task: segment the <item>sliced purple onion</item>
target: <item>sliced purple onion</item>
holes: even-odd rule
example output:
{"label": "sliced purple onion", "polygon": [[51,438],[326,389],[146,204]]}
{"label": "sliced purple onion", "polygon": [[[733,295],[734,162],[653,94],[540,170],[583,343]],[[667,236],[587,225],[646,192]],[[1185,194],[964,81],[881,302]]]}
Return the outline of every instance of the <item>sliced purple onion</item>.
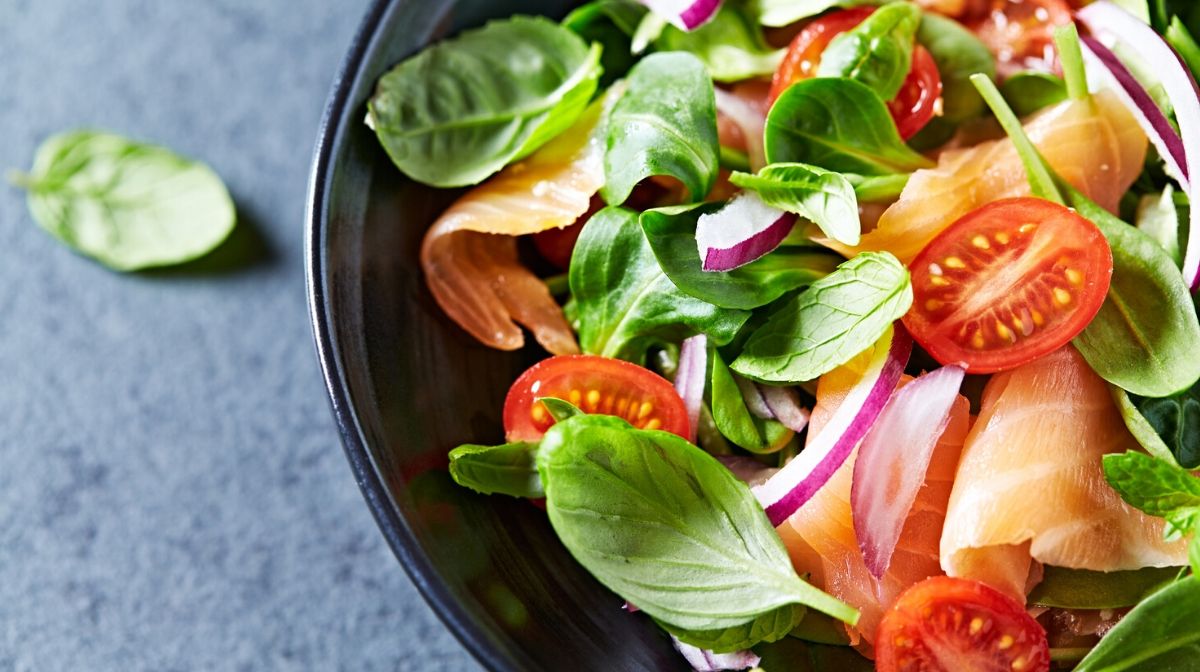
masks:
{"label": "sliced purple onion", "polygon": [[661,17],[682,30],[689,32],[709,21],[716,14],[720,7],[722,0],[639,0],[639,2]]}
{"label": "sliced purple onion", "polygon": [[764,141],[765,115],[751,103],[735,94],[718,87],[715,90],[716,109],[719,115],[727,116],[741,131],[747,146],[747,154],[752,169],[757,171],[766,165]]}
{"label": "sliced purple onion", "polygon": [[672,634],[672,641],[675,648],[683,656],[696,672],[721,672],[731,670],[742,670],[755,667],[762,661],[759,656],[748,650],[729,653],[718,654],[684,643]]}
{"label": "sliced purple onion", "polygon": [[627,601],[626,601],[622,608],[626,611],[630,613],[634,613],[640,611],[638,607]]}
{"label": "sliced purple onion", "polygon": [[874,345],[869,363],[859,381],[854,385],[833,415],[820,431],[797,456],[763,485],[753,490],[773,525],[778,526],[809,500],[839,469],[876,420],[894,391],[911,353],[912,339],[900,324],[896,323],[890,332]]}
{"label": "sliced purple onion", "polygon": [[764,385],[757,386],[767,407],[771,412],[774,418],[790,430],[799,433],[806,428],[810,418],[810,412],[801,405],[799,395],[794,388]]}
{"label": "sliced purple onion", "polygon": [[889,566],[906,519],[924,482],[935,447],[948,424],[952,407],[958,397],[965,371],[959,366],[946,366],[922,376],[895,392],[862,442],[855,461],[851,492],[851,503],[853,524],[867,568],[877,579],[882,578]]}
{"label": "sliced purple onion", "polygon": [[[1120,42],[1146,64],[1160,81],[1174,110],[1180,131],[1184,153],[1182,165],[1178,166],[1182,179],[1181,184],[1192,203],[1200,202],[1200,179],[1189,179],[1200,172],[1200,97],[1194,78],[1172,47],[1149,26],[1130,13],[1105,0],[1099,0],[1078,11],[1077,15],[1097,38]],[[1190,230],[1183,265],[1183,275],[1186,283],[1194,292],[1200,284],[1200,207],[1190,208]],[[1150,110],[1143,110],[1143,115],[1148,115]]]}
{"label": "sliced purple onion", "polygon": [[704,271],[728,271],[749,263],[774,250],[791,232],[797,220],[797,215],[768,206],[754,192],[742,192],[716,213],[701,215],[697,223],[696,236],[697,244]]}
{"label": "sliced purple onion", "polygon": [[758,385],[736,374],[732,374],[739,390],[742,394],[745,405],[752,415],[765,420],[775,420],[776,418],[772,410],[768,405]]}
{"label": "sliced purple onion", "polygon": [[695,443],[699,420],[700,410],[707,377],[707,337],[702,334],[685,339],[680,347],[679,361],[674,383],[676,390],[684,403],[689,422],[688,439]]}

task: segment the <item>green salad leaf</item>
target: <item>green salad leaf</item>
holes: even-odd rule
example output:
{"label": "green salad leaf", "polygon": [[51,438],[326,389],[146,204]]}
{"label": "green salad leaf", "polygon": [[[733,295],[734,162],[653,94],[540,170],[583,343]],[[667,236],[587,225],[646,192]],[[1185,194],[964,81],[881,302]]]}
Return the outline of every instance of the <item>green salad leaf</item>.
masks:
{"label": "green salad leaf", "polygon": [[1003,97],[1016,114],[1024,117],[1041,109],[1067,100],[1068,96],[1065,82],[1061,78],[1051,74],[1033,71],[1017,72],[1005,80],[1000,89]]}
{"label": "green salad leaf", "polygon": [[878,0],[752,0],[752,6],[762,26],[779,27],[787,26],[802,19],[815,16],[835,7],[847,7],[868,4],[879,4]]}
{"label": "green salad leaf", "polygon": [[583,352],[642,362],[649,347],[666,343],[677,343],[692,335],[704,333],[716,344],[729,343],[750,315],[747,311],[722,308],[689,295],[677,288],[662,270],[638,222],[637,213],[618,207],[609,207],[597,213],[585,225],[576,244],[569,271],[569,281],[574,300],[574,318],[579,326],[580,342]]}
{"label": "green salad leaf", "polygon": [[1179,239],[1180,217],[1174,201],[1174,189],[1168,184],[1160,194],[1149,194],[1139,198],[1135,222],[1136,226],[1158,243],[1177,266],[1182,266],[1183,254]]}
{"label": "green salad leaf", "polygon": [[751,388],[754,384],[731,373],[719,353],[713,351],[711,378],[711,412],[717,428],[730,442],[752,453],[767,454],[779,451],[793,435],[792,431],[777,421],[756,417],[750,411],[744,398],[746,394],[758,394]]}
{"label": "green salad leaf", "polygon": [[908,270],[888,252],[865,252],[843,263],[836,271],[785,303],[750,337],[741,354],[730,366],[735,372],[752,379],[767,382],[792,383],[813,380],[851,359],[880,339],[891,325],[908,311],[913,297]]}
{"label": "green salad leaf", "polygon": [[541,17],[517,16],[491,23],[432,46],[396,66],[379,80],[376,92],[368,104],[369,120],[386,152],[401,171],[413,179],[435,187],[453,187],[477,184],[511,162],[527,155],[569,127],[579,117],[595,93],[600,75],[600,45],[589,46],[571,30]]}
{"label": "green salad leaf", "polygon": [[857,245],[862,234],[855,189],[850,180],[840,173],[798,163],[772,163],[755,174],[737,172],[731,173],[730,180],[736,186],[755,191],[766,204],[785,211],[795,213],[817,224],[825,235],[846,245]]}
{"label": "green salad leaf", "polygon": [[1149,398],[1139,397],[1132,400],[1139,413],[1164,445],[1167,446],[1176,463],[1187,469],[1200,469],[1200,382],[1187,391],[1163,398]]}
{"label": "green salad leaf", "polygon": [[600,88],[608,88],[612,83],[625,76],[638,60],[632,50],[632,36],[649,10],[634,0],[594,0],[572,11],[563,21],[563,25],[577,34],[587,42],[599,44],[602,48],[601,57],[602,75],[599,81]]}
{"label": "green salad leaf", "polygon": [[847,647],[851,644],[848,634],[842,624],[834,619],[815,612],[809,612],[797,627],[790,632],[788,636],[807,642]]}
{"label": "green salad leaf", "polygon": [[703,61],[713,80],[720,82],[733,82],[773,73],[777,68],[784,54],[784,49],[774,49],[768,45],[758,24],[737,4],[726,2],[712,19],[700,27],[690,32],[685,32],[669,24],[653,43],[655,50],[665,52],[678,51],[691,53]]}
{"label": "green salad leaf", "polygon": [[30,175],[13,174],[13,182],[28,191],[28,207],[39,225],[69,247],[115,270],[127,271],[172,265],[195,259],[213,250],[228,237],[236,222],[235,206],[223,182],[208,166],[182,157],[163,147],[137,142],[111,133],[81,130],[52,136],[39,147]]}
{"label": "green salad leaf", "polygon": [[839,172],[866,175],[885,175],[911,172],[915,169],[933,167],[933,163],[904,144],[884,103],[871,88],[857,81],[841,78],[815,78],[801,81],[786,89],[768,113],[764,134],[767,163],[803,163]]}
{"label": "green salad leaf", "polygon": [[1195,626],[1200,620],[1200,579],[1194,576],[1180,580],[1153,594],[1127,614],[1075,668],[1075,672],[1102,672],[1192,670],[1200,656],[1200,629]]}
{"label": "green salad leaf", "polygon": [[536,466],[537,443],[516,442],[495,446],[467,444],[457,447],[449,453],[449,468],[451,476],[456,483],[482,494],[501,494],[525,498],[541,498],[544,494]]}
{"label": "green salad leaf", "polygon": [[909,3],[899,2],[886,5],[877,10],[855,27],[833,38],[822,54],[816,73],[816,77],[846,77],[861,82],[875,91],[881,100],[890,100],[897,95],[911,69],[914,41],[922,15],[921,10]]}
{"label": "green salad leaf", "polygon": [[976,117],[983,111],[984,103],[969,78],[978,72],[994,78],[995,72],[995,60],[985,44],[971,31],[957,21],[932,13],[924,13],[915,39],[928,50],[936,64],[943,84],[942,98],[943,104],[941,119],[952,124]]}
{"label": "green salad leaf", "polygon": [[1110,390],[1115,401],[1119,412],[1127,428],[1137,441],[1148,453],[1157,458],[1175,464],[1175,457],[1171,450],[1163,441],[1155,429],[1140,412],[1127,392],[1116,385],[1110,385]]}
{"label": "green salad leaf", "polygon": [[784,546],[749,488],[713,457],[679,437],[665,432],[636,430],[618,418],[586,414],[554,425],[545,435],[538,458],[550,522],[571,555],[606,586],[688,642],[732,650],[782,638],[797,624],[801,610],[784,608],[800,604],[852,623],[857,621],[857,611],[804,582],[793,570]]}
{"label": "green salad leaf", "polygon": [[1106,480],[1128,504],[1152,516],[1163,518],[1168,522],[1168,540],[1179,538],[1192,532],[1200,520],[1200,480],[1185,469],[1165,461],[1137,452],[1130,451],[1125,453],[1104,455],[1103,468]]}
{"label": "green salad leaf", "polygon": [[723,204],[714,203],[695,206],[675,206],[645,211],[640,218],[645,235],[661,268],[676,287],[688,295],[722,308],[749,310],[769,304],[789,292],[809,285],[833,271],[841,258],[834,254],[815,248],[784,246],[750,263],[730,271],[718,272],[703,271],[695,238],[698,216],[719,210]]}
{"label": "green salad leaf", "polygon": [[1178,16],[1173,16],[1164,34],[1165,38],[1180,56],[1190,71],[1196,76],[1200,73],[1200,48],[1192,34],[1179,18]]}
{"label": "green salad leaf", "polygon": [[849,646],[829,645],[804,641],[795,637],[790,637],[754,649],[762,656],[758,669],[768,672],[875,672],[875,664]]}
{"label": "green salad leaf", "polygon": [[1157,568],[1153,567],[1124,571],[1104,572],[1064,568],[1045,565],[1043,578],[1028,595],[1028,603],[1037,606],[1092,610],[1121,608],[1135,605],[1146,596],[1177,578],[1180,568],[1176,567]]}
{"label": "green salad leaf", "polygon": [[719,150],[716,127],[715,95],[711,79],[702,62],[690,53],[652,53],[637,64],[629,74],[627,89],[615,105],[610,116],[604,164],[606,181],[601,193],[609,204],[618,205],[625,202],[636,185],[644,178],[657,175],[671,176],[680,180],[689,191],[694,201],[701,201],[711,190],[717,176]]}

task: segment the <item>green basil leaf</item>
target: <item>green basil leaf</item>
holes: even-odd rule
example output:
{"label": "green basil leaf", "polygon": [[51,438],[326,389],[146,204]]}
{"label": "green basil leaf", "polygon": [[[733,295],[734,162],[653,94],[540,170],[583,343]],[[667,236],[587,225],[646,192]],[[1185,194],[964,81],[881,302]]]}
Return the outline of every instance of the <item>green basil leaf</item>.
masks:
{"label": "green basil leaf", "polygon": [[569,280],[575,303],[574,317],[579,326],[580,343],[584,352],[642,362],[648,349],[655,345],[679,342],[692,335],[704,333],[716,344],[729,343],[750,315],[747,311],[721,308],[686,294],[675,286],[662,270],[637,220],[637,213],[617,207],[609,207],[597,213],[585,225],[576,244],[569,271]]}
{"label": "green basil leaf", "polygon": [[875,672],[875,664],[848,646],[834,646],[808,642],[792,637],[781,640],[755,649],[762,658],[758,668],[770,672],[780,671],[787,672]]}
{"label": "green basil leaf", "polygon": [[904,144],[884,103],[872,89],[857,81],[841,78],[815,78],[801,81],[787,89],[770,109],[765,126],[765,147],[767,163],[804,163],[839,172],[866,175],[885,175],[911,172],[915,169],[933,167],[933,163]]}
{"label": "green basil leaf", "polygon": [[714,351],[712,355],[711,386],[711,412],[717,428],[730,442],[752,453],[767,454],[779,451],[790,440],[794,433],[777,421],[755,417],[747,407],[744,397],[746,385],[754,385],[744,379],[736,380],[718,353]]}
{"label": "green basil leaf", "polygon": [[762,26],[779,27],[787,26],[800,20],[814,16],[836,7],[848,7],[869,4],[879,4],[879,0],[752,0],[752,6]]}
{"label": "green basil leaf", "polygon": [[833,38],[821,55],[816,77],[846,77],[863,83],[875,91],[881,100],[890,100],[898,94],[911,69],[914,40],[921,21],[921,12],[915,5],[900,2],[886,5],[877,10],[855,27]]}
{"label": "green basil leaf", "polygon": [[726,1],[712,19],[700,27],[690,32],[685,32],[673,26],[667,26],[653,44],[657,51],[677,51],[690,53],[698,57],[706,66],[713,80],[721,82],[733,82],[774,73],[783,57],[785,51],[771,48],[767,43],[758,24],[751,19],[742,8]]}
{"label": "green basil leaf", "polygon": [[784,246],[748,264],[727,272],[703,272],[695,238],[695,229],[700,215],[720,210],[722,203],[694,206],[677,206],[646,211],[639,218],[645,235],[662,269],[676,287],[691,296],[719,307],[748,310],[767,305],[789,292],[809,285],[833,271],[842,258],[822,250]]}
{"label": "green basil leaf", "polygon": [[1144,417],[1128,394],[1119,387],[1111,384],[1110,389],[1121,416],[1126,426],[1138,442],[1148,453],[1157,458],[1175,464],[1175,458],[1171,450],[1163,441],[1155,429]]}
{"label": "green basil leaf", "polygon": [[636,430],[618,418],[587,415],[556,424],[546,433],[537,464],[545,488],[549,520],[568,551],[603,584],[674,632],[710,633],[760,622],[745,629],[768,639],[779,639],[796,625],[795,620],[778,618],[781,607],[801,604],[849,622],[857,621],[857,611],[804,582],[793,570],[785,548],[749,488],[710,455],[677,436],[665,432]]}
{"label": "green basil leaf", "polygon": [[109,133],[93,131],[73,131],[49,137],[38,149],[30,175],[13,175],[14,183],[28,190],[28,208],[40,226],[74,250],[115,270],[126,271],[172,265],[195,259],[213,250],[228,237],[236,222],[235,206],[223,182],[208,166],[182,157],[163,147],[140,143]]}
{"label": "green basil leaf", "polygon": [[779,209],[795,213],[817,224],[825,235],[846,245],[858,245],[862,233],[855,190],[849,179],[839,173],[799,163],[775,163],[765,167],[756,174],[733,172],[729,180],[736,186],[755,191],[766,204]]}
{"label": "green basil leaf", "polygon": [[632,51],[632,36],[649,10],[634,0],[595,0],[572,11],[563,21],[563,25],[577,34],[587,42],[600,44],[602,48],[601,57],[602,74],[598,86],[605,89],[619,79],[624,77],[638,60]]}
{"label": "green basil leaf", "polygon": [[413,179],[438,188],[477,184],[512,161],[524,157],[566,129],[580,116],[595,92],[600,74],[600,46],[589,46],[572,31],[541,17],[518,16],[488,24],[427,48],[383,75],[368,105],[369,120],[385,150],[400,170]]}
{"label": "green basil leaf", "polygon": [[1174,461],[1186,469],[1200,469],[1200,383],[1186,391],[1166,398],[1138,398],[1133,401],[1139,413],[1161,441],[1167,446],[1174,457]]}
{"label": "green basil leaf", "polygon": [[1018,116],[1027,116],[1041,109],[1067,100],[1068,95],[1065,82],[1061,78],[1051,74],[1033,71],[1017,72],[1005,80],[999,88],[1005,100]]}
{"label": "green basil leaf", "polygon": [[740,356],[731,364],[733,370],[749,378],[767,382],[792,383],[812,380],[846,362],[879,340],[893,323],[907,312],[912,302],[912,291],[908,270],[888,252],[865,252],[840,265],[838,269],[786,303],[770,317],[766,324],[753,333]]}
{"label": "green basil leaf", "polygon": [[760,643],[777,641],[789,634],[797,623],[802,623],[809,611],[803,605],[793,604],[783,606],[740,626],[716,630],[696,631],[682,630],[660,622],[658,624],[685,643],[717,653],[723,653],[748,649]]}
{"label": "green basil leaf", "polygon": [[1128,504],[1150,515],[1166,519],[1175,532],[1169,536],[1177,537],[1192,531],[1196,520],[1200,515],[1200,480],[1186,470],[1162,460],[1156,459],[1142,453],[1133,451],[1120,454],[1111,454],[1103,456],[1103,469],[1106,480]]}
{"label": "green basil leaf", "polygon": [[808,642],[838,646],[850,646],[850,640],[845,628],[839,621],[818,613],[813,612],[805,615],[804,619],[789,633],[791,637]]}
{"label": "green basil leaf", "polygon": [[1074,672],[1122,672],[1128,670],[1191,670],[1200,658],[1200,629],[1195,626],[1200,620],[1200,579],[1191,576],[1174,583],[1147,598],[1120,621],[1080,663]]}
{"label": "green basil leaf", "polygon": [[906,173],[877,176],[863,176],[850,173],[842,174],[852,184],[857,202],[868,203],[890,203],[898,198],[909,181],[911,174]]}
{"label": "green basil leaf", "polygon": [[1194,534],[1194,535],[1188,546],[1189,566],[1193,576],[1197,575],[1200,571],[1200,534]]}
{"label": "green basil leaf", "polygon": [[995,60],[985,44],[971,31],[955,20],[932,13],[924,13],[915,39],[928,50],[936,63],[943,86],[942,96],[943,104],[941,119],[951,123],[958,123],[978,116],[984,109],[983,101],[969,78],[972,74],[982,73],[990,77],[995,77]]}
{"label": "green basil leaf", "polygon": [[468,444],[457,447],[449,453],[449,469],[454,482],[482,494],[501,494],[525,498],[542,498],[544,494],[536,466],[537,443],[518,442],[494,446]]}
{"label": "green basil leaf", "polygon": [[585,414],[581,409],[567,401],[558,398],[550,397],[542,397],[537,399],[545,407],[547,411],[556,422],[562,421],[575,416]]}
{"label": "green basil leaf", "polygon": [[1168,184],[1160,194],[1148,194],[1139,199],[1135,221],[1136,227],[1155,240],[1164,250],[1175,264],[1181,267],[1183,257],[1179,239],[1180,217],[1174,201],[1174,189]]}
{"label": "green basil leaf", "polygon": [[606,184],[601,191],[607,203],[614,205],[624,203],[641,179],[657,175],[671,176],[680,180],[689,191],[694,201],[700,201],[710,192],[717,174],[719,150],[716,127],[715,94],[711,79],[700,60],[687,53],[656,53],[645,58],[629,73],[627,89],[615,105],[610,117],[605,158]]}
{"label": "green basil leaf", "polygon": [[1029,594],[1028,603],[1037,606],[1092,610],[1121,608],[1135,605],[1150,593],[1175,580],[1179,572],[1179,567],[1151,568],[1124,571],[1104,572],[1056,567],[1047,565],[1044,569],[1044,578]]}

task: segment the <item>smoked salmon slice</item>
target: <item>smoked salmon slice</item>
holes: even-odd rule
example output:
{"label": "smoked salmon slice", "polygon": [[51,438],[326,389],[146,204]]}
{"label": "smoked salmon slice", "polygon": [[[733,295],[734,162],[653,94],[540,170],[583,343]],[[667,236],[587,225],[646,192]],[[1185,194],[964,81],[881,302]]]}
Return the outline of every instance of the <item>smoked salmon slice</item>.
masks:
{"label": "smoked salmon slice", "polygon": [[[949,422],[933,453],[925,482],[906,520],[891,564],[881,580],[876,580],[867,569],[854,529],[851,511],[851,488],[856,451],[811,500],[777,528],[798,573],[809,576],[810,582],[860,610],[860,619],[856,629],[847,628],[853,642],[867,655],[871,655],[875,632],[884,614],[907,588],[931,576],[942,575],[937,554],[943,521],[959,456],[968,430],[970,405],[960,396],[952,409]],[[815,436],[840,404],[857,378],[851,363],[822,377],[818,385],[817,402],[810,420],[810,437]],[[905,375],[901,385],[913,380]]]}
{"label": "smoked salmon slice", "polygon": [[948,575],[980,580],[1024,601],[1031,569],[1036,575],[1041,563],[1067,568],[1109,571],[1187,565],[1186,541],[1163,542],[1164,522],[1127,506],[1104,480],[1101,462],[1103,454],[1139,448],[1122,421],[1104,381],[1094,373],[1071,345],[1011,371],[995,375],[985,387],[980,413],[966,441],[952,490],[941,542],[941,565]]}

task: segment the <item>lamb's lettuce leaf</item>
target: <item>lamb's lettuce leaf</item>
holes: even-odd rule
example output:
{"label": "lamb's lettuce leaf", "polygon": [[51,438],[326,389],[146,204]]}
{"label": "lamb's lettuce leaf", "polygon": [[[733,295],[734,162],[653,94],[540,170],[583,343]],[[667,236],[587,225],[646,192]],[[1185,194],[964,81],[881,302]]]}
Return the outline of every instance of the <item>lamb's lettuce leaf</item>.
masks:
{"label": "lamb's lettuce leaf", "polygon": [[882,100],[890,100],[897,95],[911,69],[914,40],[923,13],[915,5],[900,2],[886,5],[877,10],[855,27],[833,38],[822,54],[816,73],[817,77],[845,77],[861,82],[875,91]]}
{"label": "lamb's lettuce leaf", "polygon": [[741,5],[726,1],[715,16],[702,26],[690,32],[685,32],[673,26],[667,26],[652,44],[656,51],[681,51],[691,53],[703,61],[713,80],[720,82],[733,82],[755,77],[772,74],[777,68],[784,54],[784,50],[771,48],[767,43],[760,28]]}

